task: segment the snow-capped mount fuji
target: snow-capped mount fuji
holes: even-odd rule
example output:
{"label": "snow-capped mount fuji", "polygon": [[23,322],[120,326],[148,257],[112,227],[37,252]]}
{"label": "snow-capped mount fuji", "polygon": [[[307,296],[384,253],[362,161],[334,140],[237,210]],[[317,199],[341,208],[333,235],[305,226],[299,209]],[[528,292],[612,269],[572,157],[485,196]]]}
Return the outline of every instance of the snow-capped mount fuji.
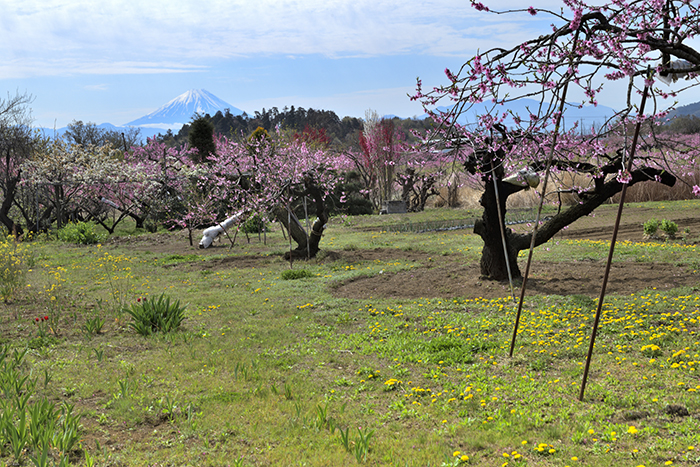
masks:
{"label": "snow-capped mount fuji", "polygon": [[135,126],[151,128],[159,128],[178,129],[190,121],[195,114],[209,114],[213,116],[217,111],[225,111],[227,108],[232,115],[240,115],[245,112],[231,105],[209,92],[203,89],[192,89],[176,97],[153,112],[126,124],[123,126]]}

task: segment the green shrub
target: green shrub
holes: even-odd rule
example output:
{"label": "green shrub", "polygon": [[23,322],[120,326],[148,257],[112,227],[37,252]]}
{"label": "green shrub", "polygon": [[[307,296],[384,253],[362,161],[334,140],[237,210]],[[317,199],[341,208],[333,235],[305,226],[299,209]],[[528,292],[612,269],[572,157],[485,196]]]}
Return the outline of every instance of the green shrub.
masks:
{"label": "green shrub", "polygon": [[664,219],[665,220],[662,220],[659,228],[663,232],[669,237],[673,238],[678,231],[678,226],[675,222]]}
{"label": "green shrub", "polygon": [[330,197],[329,210],[332,215],[342,213],[353,216],[357,215],[374,214],[374,207],[372,203],[363,193],[365,186],[362,176],[358,171],[352,170],[343,174]]}
{"label": "green shrub", "polygon": [[165,294],[161,294],[159,298],[139,298],[136,303],[124,310],[131,316],[133,320],[129,325],[139,334],[145,336],[158,332],[167,333],[176,330],[181,324],[185,318],[185,306],[181,307],[179,300],[171,303],[170,298],[165,296]]}
{"label": "green shrub", "polygon": [[281,274],[282,279],[287,280],[293,280],[297,279],[314,277],[314,274],[307,270],[303,269],[291,269],[283,271],[282,276]]}
{"label": "green shrub", "polygon": [[659,227],[659,220],[655,219],[652,218],[645,222],[643,226],[644,232],[645,235],[651,237],[655,235],[656,234]]}
{"label": "green shrub", "polygon": [[85,244],[85,245],[98,243],[103,240],[103,236],[95,232],[95,224],[87,222],[79,222],[75,223],[70,223],[58,230],[58,236],[60,240],[68,243]]}
{"label": "green shrub", "polygon": [[257,214],[249,217],[243,224],[241,228],[242,232],[247,234],[260,233],[264,232],[266,230],[266,226],[262,216],[263,215]]}

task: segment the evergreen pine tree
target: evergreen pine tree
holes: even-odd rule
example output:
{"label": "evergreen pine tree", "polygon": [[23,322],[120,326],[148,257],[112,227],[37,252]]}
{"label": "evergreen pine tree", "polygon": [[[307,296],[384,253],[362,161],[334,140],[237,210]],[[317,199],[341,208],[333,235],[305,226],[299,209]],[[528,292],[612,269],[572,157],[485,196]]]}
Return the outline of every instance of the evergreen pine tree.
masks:
{"label": "evergreen pine tree", "polygon": [[189,144],[197,150],[196,158],[194,162],[199,163],[206,162],[209,158],[210,155],[215,153],[216,149],[214,141],[214,127],[209,116],[196,115],[191,123],[189,131]]}

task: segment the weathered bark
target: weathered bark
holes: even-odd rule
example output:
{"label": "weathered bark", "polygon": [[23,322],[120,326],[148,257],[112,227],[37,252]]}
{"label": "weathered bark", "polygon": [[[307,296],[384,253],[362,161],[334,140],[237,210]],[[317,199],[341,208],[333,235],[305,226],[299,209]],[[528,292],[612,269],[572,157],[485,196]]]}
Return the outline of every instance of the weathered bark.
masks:
{"label": "weathered bark", "polygon": [[295,215],[290,215],[288,210],[283,206],[279,205],[274,208],[273,213],[278,221],[285,226],[291,237],[298,246],[285,254],[285,259],[299,259],[314,258],[320,250],[320,243],[328,218],[328,213],[326,207],[325,198],[319,187],[314,184],[311,180],[306,180],[306,189],[302,195],[311,197],[317,218],[311,228],[309,236]]}
{"label": "weathered bark", "polygon": [[39,194],[37,186],[28,187],[26,186],[17,191],[13,204],[13,208],[19,212],[27,229],[31,233],[46,232],[50,226],[53,213],[53,205],[38,204],[39,199]]}
{"label": "weathered bark", "polygon": [[[538,229],[535,241],[535,247],[547,242],[562,229],[578,219],[591,213],[597,208],[618,193],[622,191],[623,185],[614,178],[598,187],[595,191],[588,196],[584,196],[584,200],[579,204],[574,205],[560,214],[551,218]],[[641,168],[631,173],[632,179],[627,186],[631,186],[639,182],[656,181],[670,187],[675,186],[676,177],[661,169]],[[532,234],[520,235],[513,235],[513,247],[522,250],[530,248]]]}
{"label": "weathered bark", "polygon": [[0,99],[0,155],[2,162],[0,169],[0,188],[2,199],[0,206],[0,222],[5,225],[9,232],[20,237],[24,232],[21,226],[10,217],[10,211],[17,195],[17,190],[21,177],[21,164],[29,158],[33,150],[35,141],[31,128],[31,119],[28,107],[32,100],[30,95],[17,93],[15,97],[8,95],[8,99]]}
{"label": "weathered bark", "polygon": [[424,175],[418,174],[413,168],[407,168],[405,172],[397,175],[396,180],[402,191],[401,198],[406,205],[408,212],[420,212],[424,210],[428,199],[432,196],[440,196],[439,191],[434,187],[437,181],[433,175]]}
{"label": "weathered bark", "polygon": [[294,214],[289,212],[285,206],[281,205],[277,205],[273,210],[273,214],[280,224],[284,226],[287,231],[290,235],[292,239],[297,245],[297,250],[303,249],[305,252],[307,248],[308,238],[302,225]]}
{"label": "weathered bark", "polygon": [[[480,264],[480,272],[483,277],[496,280],[507,280],[509,266],[512,277],[521,277],[517,262],[518,251],[512,248],[510,240],[510,229],[505,228],[506,203],[509,196],[525,189],[525,186],[514,185],[502,182],[505,174],[502,162],[505,156],[505,152],[502,148],[495,151],[478,151],[470,156],[464,163],[466,170],[472,174],[481,173],[481,178],[484,184],[484,190],[480,202],[484,209],[481,219],[475,222],[474,232],[481,237],[484,242]],[[503,140],[507,140],[505,127],[499,124],[493,127],[500,132]],[[503,237],[502,228],[505,233],[505,241]]]}
{"label": "weathered bark", "polygon": [[[119,223],[128,217],[132,219],[136,222],[136,228],[143,228],[143,223],[145,218],[132,213],[131,206],[124,208],[104,198],[94,198],[90,204],[84,207],[90,219],[95,221],[108,231],[110,235],[114,233]],[[111,225],[108,223],[110,211],[111,208],[120,214],[113,217]],[[110,206],[106,209],[104,205]]]}
{"label": "weathered bark", "polygon": [[[501,229],[506,233],[505,244],[512,277],[521,277],[517,262],[518,250],[512,246],[512,231],[505,226],[506,201],[509,196],[526,188],[501,182],[504,174],[500,163],[492,173],[496,178],[496,186],[489,177],[485,181],[485,190],[480,200],[484,210],[482,218],[475,223],[474,232],[480,236],[484,242],[480,264],[481,275],[494,280],[508,280],[508,268],[506,262]],[[498,188],[498,201],[500,201],[500,217],[496,194],[496,187]]]}

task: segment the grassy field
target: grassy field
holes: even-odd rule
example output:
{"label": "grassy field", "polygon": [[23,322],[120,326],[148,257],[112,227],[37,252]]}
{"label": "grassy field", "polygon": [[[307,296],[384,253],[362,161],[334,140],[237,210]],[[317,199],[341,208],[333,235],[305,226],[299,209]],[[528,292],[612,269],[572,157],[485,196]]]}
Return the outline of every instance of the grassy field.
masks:
{"label": "grassy field", "polygon": [[[338,285],[361,278],[388,275],[437,262],[478,263],[481,241],[468,230],[423,233],[390,231],[394,224],[442,222],[476,217],[472,211],[434,210],[416,215],[332,218],[322,244],[320,259],[291,265],[280,256],[289,245],[274,227],[265,240],[239,238],[231,250],[225,239],[213,250],[192,249],[183,234],[127,232],[96,245],[81,246],[45,239],[19,244],[7,241],[0,252],[4,264],[0,364],[0,462],[8,465],[191,466],[327,466],[354,465],[417,466],[643,466],[700,465],[700,287],[687,286],[659,291],[654,283],[632,294],[611,296],[606,300],[584,401],[578,400],[596,301],[590,294],[527,296],[514,356],[508,357],[516,307],[509,297],[441,296],[440,291],[418,298],[346,298],[335,293]],[[663,263],[690,268],[693,283],[700,255],[691,237],[674,243],[624,243],[616,249],[619,261]],[[163,295],[186,305],[184,321],[178,330],[144,337],[136,333],[126,308]],[[565,268],[573,261],[606,258],[606,242],[557,239],[534,253]],[[353,252],[382,249],[384,256],[364,261],[349,260]],[[693,215],[688,201],[683,203],[683,216]]]}

